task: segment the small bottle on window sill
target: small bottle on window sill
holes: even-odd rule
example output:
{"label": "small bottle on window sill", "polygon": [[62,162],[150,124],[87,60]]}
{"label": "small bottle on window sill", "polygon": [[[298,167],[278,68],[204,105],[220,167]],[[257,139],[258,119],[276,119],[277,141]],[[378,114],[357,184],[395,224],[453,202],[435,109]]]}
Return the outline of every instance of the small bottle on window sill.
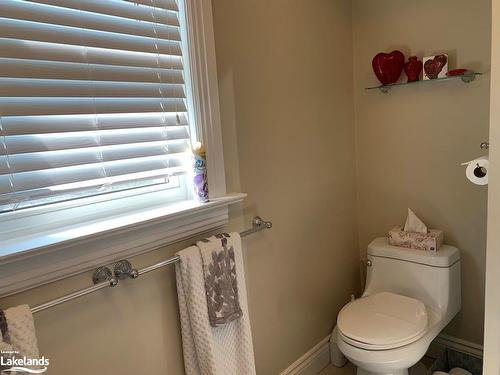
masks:
{"label": "small bottle on window sill", "polygon": [[203,144],[197,142],[193,144],[194,166],[193,164],[194,173],[194,177],[193,181],[195,198],[200,202],[209,202],[208,182],[207,178],[206,157],[206,153]]}

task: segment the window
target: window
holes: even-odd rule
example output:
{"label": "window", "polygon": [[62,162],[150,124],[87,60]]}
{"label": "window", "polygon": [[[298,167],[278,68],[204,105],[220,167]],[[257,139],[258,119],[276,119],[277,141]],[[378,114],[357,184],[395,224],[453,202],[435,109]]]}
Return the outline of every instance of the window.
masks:
{"label": "window", "polygon": [[0,212],[10,211],[67,200],[154,185],[178,188],[188,180],[180,177],[190,169],[190,134],[187,107],[183,50],[178,6],[175,0],[38,0],[34,1],[2,0],[0,4],[0,182]]}
{"label": "window", "polygon": [[[227,224],[228,205],[243,200],[244,194],[226,194],[211,8],[210,1],[188,0],[0,0],[0,296],[20,291],[126,257],[133,256]],[[190,177],[186,174],[191,168],[190,144],[194,140],[202,141],[206,146],[210,202],[202,204],[191,200]]]}

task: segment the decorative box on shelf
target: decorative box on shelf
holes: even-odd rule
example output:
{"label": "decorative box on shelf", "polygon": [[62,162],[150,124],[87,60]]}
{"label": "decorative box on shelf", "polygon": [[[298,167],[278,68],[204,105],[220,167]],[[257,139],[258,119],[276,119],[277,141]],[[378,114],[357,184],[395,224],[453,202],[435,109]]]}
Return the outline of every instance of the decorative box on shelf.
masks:
{"label": "decorative box on shelf", "polygon": [[442,230],[430,229],[428,233],[408,232],[403,230],[402,226],[397,226],[389,231],[389,245],[427,251],[437,251],[443,243],[444,235]]}

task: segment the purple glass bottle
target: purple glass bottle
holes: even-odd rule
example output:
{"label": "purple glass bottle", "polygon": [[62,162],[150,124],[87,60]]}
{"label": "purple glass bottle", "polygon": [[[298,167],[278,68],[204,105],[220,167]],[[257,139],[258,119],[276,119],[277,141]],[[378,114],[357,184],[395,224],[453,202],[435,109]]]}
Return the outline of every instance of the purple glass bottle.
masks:
{"label": "purple glass bottle", "polygon": [[208,202],[209,200],[208,184],[206,162],[206,154],[204,146],[200,143],[194,144],[193,151],[194,160],[193,169],[194,175],[193,182],[195,199],[201,202]]}

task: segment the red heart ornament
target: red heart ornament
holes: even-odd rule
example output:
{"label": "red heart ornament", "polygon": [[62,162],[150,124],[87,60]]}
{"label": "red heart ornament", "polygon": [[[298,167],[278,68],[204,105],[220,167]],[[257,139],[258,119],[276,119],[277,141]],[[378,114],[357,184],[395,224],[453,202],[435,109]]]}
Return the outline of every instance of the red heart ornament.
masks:
{"label": "red heart ornament", "polygon": [[446,55],[437,55],[431,60],[427,60],[424,65],[424,71],[426,75],[429,79],[434,79],[438,78],[439,73],[440,73],[447,62],[447,58]]}
{"label": "red heart ornament", "polygon": [[391,84],[397,82],[403,70],[405,58],[402,52],[397,50],[395,50],[390,53],[379,53],[373,58],[372,62],[372,66],[375,74],[379,80],[383,85]]}

